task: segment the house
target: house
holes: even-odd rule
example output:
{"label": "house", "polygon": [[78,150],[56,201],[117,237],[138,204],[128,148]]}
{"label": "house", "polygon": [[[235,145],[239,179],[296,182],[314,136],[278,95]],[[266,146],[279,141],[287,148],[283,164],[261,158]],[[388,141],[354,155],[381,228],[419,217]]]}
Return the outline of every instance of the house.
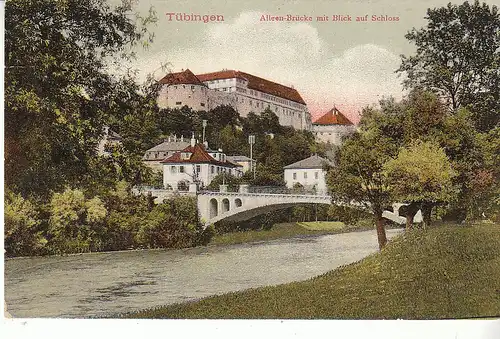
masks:
{"label": "house", "polygon": [[182,136],[178,139],[176,135],[172,136],[169,136],[164,142],[149,149],[145,153],[142,160],[145,165],[151,168],[156,171],[161,172],[163,168],[163,166],[160,162],[166,158],[169,157],[175,153],[180,151],[190,145],[190,141]]}
{"label": "house", "polygon": [[288,188],[293,188],[299,184],[306,189],[313,189],[319,192],[327,193],[327,189],[325,177],[326,173],[325,166],[333,166],[334,164],[329,160],[316,155],[310,157],[291,164],[284,167],[284,179]]}
{"label": "house", "polygon": [[228,105],[234,108],[242,117],[246,117],[250,112],[259,113],[268,108],[278,116],[280,125],[291,126],[296,129],[311,130],[311,117],[306,104],[296,89],[244,72],[233,70],[226,70],[196,75],[188,69],[174,73],[169,73],[159,81],[162,86],[158,99],[158,107],[163,108],[179,108],[187,106],[195,110],[203,110],[208,111],[222,105]]}
{"label": "house", "polygon": [[163,167],[163,180],[164,188],[171,189],[175,191],[188,189],[189,184],[195,183],[202,187],[207,187],[216,175],[223,173],[227,173],[237,177],[241,177],[243,173],[242,166],[228,161],[226,156],[221,149],[215,150],[209,150],[206,144],[197,143],[193,136],[189,146],[180,151],[173,154],[160,162]]}
{"label": "house", "polygon": [[250,171],[253,167],[252,168],[252,163],[256,164],[255,163],[255,160],[253,160],[248,157],[240,155],[236,155],[232,156],[227,156],[227,160],[233,163],[241,165],[243,173]]}
{"label": "house", "polygon": [[122,143],[122,137],[117,133],[112,130],[107,126],[105,126],[103,130],[103,135],[98,144],[97,149],[98,155],[104,156],[109,155],[109,153],[106,149],[107,147],[121,145]]}
{"label": "house", "polygon": [[342,142],[342,137],[354,132],[356,129],[355,125],[344,115],[334,106],[332,109],[319,118],[313,122],[312,127],[312,132],[316,137],[317,141],[325,142],[329,142],[335,145],[340,145]]}

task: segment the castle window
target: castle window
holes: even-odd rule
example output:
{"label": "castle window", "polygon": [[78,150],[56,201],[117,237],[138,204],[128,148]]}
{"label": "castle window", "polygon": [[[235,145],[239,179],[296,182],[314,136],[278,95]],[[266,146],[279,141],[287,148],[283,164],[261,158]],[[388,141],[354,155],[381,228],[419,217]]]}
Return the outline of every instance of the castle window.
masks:
{"label": "castle window", "polygon": [[176,102],[176,105],[181,105],[183,103],[181,102]]}
{"label": "castle window", "polygon": [[182,173],[184,173],[184,166],[180,166],[179,168],[179,172]]}
{"label": "castle window", "polygon": [[183,86],[184,90],[186,87],[184,84]]}
{"label": "castle window", "polygon": [[205,103],[201,103],[200,106],[205,107]]}
{"label": "castle window", "polygon": [[192,90],[195,90],[195,86],[193,84],[191,87]]}

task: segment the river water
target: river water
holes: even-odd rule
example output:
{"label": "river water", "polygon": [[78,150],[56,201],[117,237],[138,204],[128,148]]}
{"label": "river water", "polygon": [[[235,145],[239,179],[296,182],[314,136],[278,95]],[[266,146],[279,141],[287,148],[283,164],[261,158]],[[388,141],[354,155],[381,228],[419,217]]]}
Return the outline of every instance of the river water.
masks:
{"label": "river water", "polygon": [[[9,312],[15,317],[49,317],[82,318],[117,315],[121,313],[202,298],[207,296],[256,287],[303,280],[319,275],[343,265],[356,261],[378,250],[376,231],[365,231],[315,237],[284,239],[274,241],[239,245],[204,247],[180,250],[146,250],[32,258],[5,259],[5,296]],[[400,230],[388,230],[388,238],[396,235]]]}

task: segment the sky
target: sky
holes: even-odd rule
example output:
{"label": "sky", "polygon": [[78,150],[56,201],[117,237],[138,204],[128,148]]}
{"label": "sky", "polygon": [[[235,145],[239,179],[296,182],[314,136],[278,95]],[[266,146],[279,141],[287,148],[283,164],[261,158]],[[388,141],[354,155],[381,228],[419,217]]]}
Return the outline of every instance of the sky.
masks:
{"label": "sky", "polygon": [[[157,11],[158,22],[149,28],[155,34],[155,39],[148,49],[137,50],[137,59],[131,66],[138,69],[140,77],[144,78],[146,74],[152,73],[159,79],[169,71],[176,72],[188,68],[196,74],[227,69],[235,69],[296,88],[306,102],[314,120],[335,106],[355,122],[359,119],[359,113],[364,106],[376,104],[382,97],[392,96],[400,100],[404,94],[401,83],[404,76],[396,73],[401,61],[401,54],[412,55],[416,48],[403,37],[412,28],[420,28],[426,25],[426,9],[445,6],[449,0],[404,0],[400,1],[384,0],[373,1],[347,0],[273,0],[231,1],[214,0],[210,1],[188,0],[142,0],[137,2],[138,11],[145,14],[151,6]],[[224,16],[224,22],[193,22],[170,20],[166,13],[179,13]],[[311,22],[260,21],[262,14],[276,16],[296,15],[313,17]],[[372,16],[397,18],[398,21],[372,21]],[[352,21],[332,21],[334,15],[350,16]],[[356,22],[356,17],[364,17],[368,14],[368,22]],[[317,16],[328,16],[329,21],[317,21]],[[168,69],[162,69],[161,65],[168,65]]]}

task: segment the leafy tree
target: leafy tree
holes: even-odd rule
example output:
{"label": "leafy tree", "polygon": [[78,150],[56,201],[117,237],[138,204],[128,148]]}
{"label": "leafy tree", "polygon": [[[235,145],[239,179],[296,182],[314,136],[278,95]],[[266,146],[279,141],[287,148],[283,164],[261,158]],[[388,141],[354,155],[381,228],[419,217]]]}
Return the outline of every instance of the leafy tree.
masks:
{"label": "leafy tree", "polygon": [[229,190],[233,191],[237,191],[240,183],[241,183],[241,178],[236,177],[227,173],[222,173],[215,176],[207,187],[207,189],[212,190],[219,190],[219,186],[223,184],[223,183],[227,185],[228,185]]}
{"label": "leafy tree", "polygon": [[138,243],[150,248],[166,247],[175,248],[187,247],[199,245],[199,241],[203,239],[207,240],[203,236],[203,230],[198,220],[198,213],[195,198],[189,197],[178,197],[176,198],[167,200],[162,204],[155,206],[148,216],[148,217],[140,227],[136,236]]}
{"label": "leafy tree", "polygon": [[469,219],[474,219],[487,218],[496,221],[500,221],[500,130],[500,126],[490,130],[488,134],[484,134],[480,135],[480,140],[481,148],[483,152],[485,165],[481,168],[470,174],[469,178],[469,199],[468,210]]}
{"label": "leafy tree", "polygon": [[100,234],[103,228],[103,221],[107,214],[107,210],[100,198],[96,197],[87,200],[81,190],[66,189],[63,193],[55,193],[50,202],[50,214],[48,234],[49,236],[49,245],[53,251],[61,253],[74,252],[86,252],[92,250],[101,250]]}
{"label": "leafy tree", "polygon": [[460,5],[454,5],[450,3],[445,7],[428,9],[426,18],[428,22],[427,26],[419,30],[414,29],[406,34],[406,38],[417,46],[417,53],[413,56],[402,56],[402,63],[398,71],[406,73],[408,77],[403,83],[409,88],[422,87],[433,91],[446,99],[452,111],[456,111],[461,107],[468,107],[473,113],[476,126],[479,130],[486,131],[495,127],[499,122],[500,100],[500,15],[496,6],[489,7],[486,3],[480,4],[477,0],[472,4],[465,2]]}
{"label": "leafy tree", "polygon": [[47,241],[44,237],[40,229],[41,222],[39,218],[39,214],[34,205],[28,200],[23,199],[20,195],[7,190],[5,195],[4,234],[4,243],[7,256],[35,255],[41,253]]}
{"label": "leafy tree", "polygon": [[187,106],[183,106],[182,108],[178,109],[161,109],[159,112],[159,124],[163,134],[166,135],[177,135],[178,137],[182,136],[186,137],[190,137],[193,131],[193,123],[194,117],[196,113],[192,109]]}
{"label": "leafy tree", "polygon": [[337,154],[336,161],[337,166],[332,168],[327,174],[326,178],[333,202],[363,207],[371,211],[375,217],[379,248],[382,249],[387,243],[384,221],[382,215],[384,207],[392,203],[387,177],[383,175],[383,165],[395,155],[397,149],[389,138],[381,134],[379,130],[369,129],[355,133],[347,139]]}
{"label": "leafy tree", "polygon": [[434,143],[428,142],[418,142],[406,148],[402,148],[399,152],[397,158],[390,160],[383,165],[384,173],[388,177],[390,184],[390,189],[396,201],[410,202],[410,206],[417,206],[417,208],[411,208],[407,215],[407,229],[411,228],[413,224],[413,219],[420,206],[422,210],[424,222],[424,226],[430,225],[430,219],[432,208],[440,203],[447,202],[453,199],[456,191],[453,185],[453,179],[456,174],[451,165],[443,149]]}
{"label": "leafy tree", "polygon": [[48,198],[52,190],[60,190],[69,184],[75,186],[86,184],[93,179],[91,173],[100,171],[89,166],[96,155],[96,146],[103,133],[103,128],[110,120],[110,112],[115,112],[130,97],[119,90],[123,83],[121,79],[112,76],[107,72],[113,62],[118,63],[131,56],[127,51],[147,37],[146,25],[155,20],[153,15],[141,19],[141,25],[136,25],[130,2],[125,1],[113,10],[105,0],[32,1],[12,0],[5,3],[5,49],[6,53],[5,68],[5,181],[8,187],[24,196],[32,195]]}

